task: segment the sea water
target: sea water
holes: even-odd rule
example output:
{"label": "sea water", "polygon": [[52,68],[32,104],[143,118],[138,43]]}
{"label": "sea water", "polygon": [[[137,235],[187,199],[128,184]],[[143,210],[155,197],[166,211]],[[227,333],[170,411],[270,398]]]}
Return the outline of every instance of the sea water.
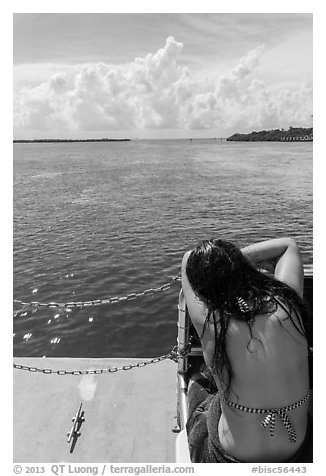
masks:
{"label": "sea water", "polygon": [[[72,143],[31,143],[14,145],[14,298],[25,301],[54,302],[84,301],[124,295],[161,286],[180,273],[180,265],[183,254],[203,238],[224,238],[240,246],[273,237],[292,236],[298,241],[305,265],[312,265],[312,143],[242,142],[229,142],[214,140],[135,141],[126,142]],[[181,283],[176,283],[167,291],[129,301],[69,311],[55,308],[27,309],[14,317],[14,352],[15,356],[80,357],[153,357],[168,352],[176,342],[177,299]]]}

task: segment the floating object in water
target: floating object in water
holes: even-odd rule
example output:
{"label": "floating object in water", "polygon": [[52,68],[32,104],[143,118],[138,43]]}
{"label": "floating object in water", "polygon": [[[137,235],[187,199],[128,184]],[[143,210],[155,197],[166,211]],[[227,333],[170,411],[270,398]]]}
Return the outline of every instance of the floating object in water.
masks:
{"label": "floating object in water", "polygon": [[36,287],[32,292],[33,294],[37,293],[38,289]]}
{"label": "floating object in water", "polygon": [[88,320],[89,322],[93,322],[93,317],[89,317]]}
{"label": "floating object in water", "polygon": [[48,324],[50,324],[52,321],[50,318],[47,323]]}
{"label": "floating object in water", "polygon": [[59,313],[54,315],[54,319],[56,319],[60,317],[60,314]]}
{"label": "floating object in water", "polygon": [[24,335],[23,338],[24,339],[27,341],[31,338],[32,334],[33,333],[28,333]]}

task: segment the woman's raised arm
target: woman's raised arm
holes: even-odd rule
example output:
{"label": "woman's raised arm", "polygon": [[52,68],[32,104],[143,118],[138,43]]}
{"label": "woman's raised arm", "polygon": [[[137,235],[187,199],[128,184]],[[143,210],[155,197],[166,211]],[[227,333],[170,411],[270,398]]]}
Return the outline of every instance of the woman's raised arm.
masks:
{"label": "woman's raised arm", "polygon": [[271,260],[275,262],[274,274],[275,278],[287,284],[295,290],[301,298],[303,295],[303,289],[304,273],[300,251],[296,242],[293,238],[283,238],[273,239],[250,245],[241,249],[243,255],[256,265],[265,261],[269,261]]}

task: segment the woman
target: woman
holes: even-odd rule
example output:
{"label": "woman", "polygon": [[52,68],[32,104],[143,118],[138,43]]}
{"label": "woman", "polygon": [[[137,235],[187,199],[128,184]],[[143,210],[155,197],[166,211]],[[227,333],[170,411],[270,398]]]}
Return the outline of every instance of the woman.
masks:
{"label": "woman", "polygon": [[[205,362],[219,391],[211,396],[201,385],[198,376],[191,381],[189,387],[189,402],[195,401],[196,408],[190,407],[190,416],[187,426],[191,457],[194,462],[277,462],[300,461],[312,433],[308,423],[309,389],[308,360],[308,346],[303,322],[306,318],[306,310],[303,300],[303,283],[304,275],[300,252],[295,241],[289,238],[270,240],[240,249],[225,240],[205,240],[193,250],[185,254],[182,263],[182,287],[191,320],[200,338]],[[256,268],[263,263],[272,261],[275,266],[274,277]]]}

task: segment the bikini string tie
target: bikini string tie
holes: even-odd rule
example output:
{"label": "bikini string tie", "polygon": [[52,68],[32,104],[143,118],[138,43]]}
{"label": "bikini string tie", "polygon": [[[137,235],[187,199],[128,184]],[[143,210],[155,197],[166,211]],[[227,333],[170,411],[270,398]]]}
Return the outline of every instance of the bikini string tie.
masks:
{"label": "bikini string tie", "polygon": [[271,410],[261,423],[261,425],[265,428],[269,427],[270,435],[272,438],[274,435],[276,416],[278,414],[282,421],[288,432],[289,438],[290,443],[296,443],[296,433],[293,424],[290,419],[285,410],[281,409]]}

